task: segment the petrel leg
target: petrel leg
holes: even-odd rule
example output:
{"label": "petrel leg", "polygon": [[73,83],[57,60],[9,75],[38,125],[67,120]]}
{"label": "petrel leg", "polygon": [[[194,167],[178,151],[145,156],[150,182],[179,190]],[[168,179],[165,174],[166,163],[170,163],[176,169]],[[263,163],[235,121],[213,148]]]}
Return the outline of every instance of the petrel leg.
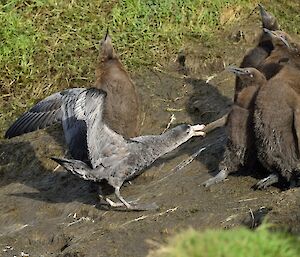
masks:
{"label": "petrel leg", "polygon": [[122,207],[125,205],[121,202],[118,202],[118,203],[111,200],[112,199],[106,198],[105,201],[112,207]]}
{"label": "petrel leg", "polygon": [[115,194],[117,197],[123,204],[124,205],[129,209],[132,209],[132,205],[129,204],[131,203],[129,203],[121,196],[120,192],[120,188],[118,187],[116,187],[115,190]]}
{"label": "petrel leg", "polygon": [[127,202],[120,194],[120,189],[121,188],[117,187],[115,189],[115,194],[117,197],[121,202],[122,203],[116,203],[110,200],[111,199],[106,199],[109,204],[113,207],[122,207],[124,206],[129,210],[141,211],[146,210],[154,210],[158,209],[158,207],[155,203],[151,204],[138,204],[140,205],[131,202]]}
{"label": "petrel leg", "polygon": [[[104,194],[102,189],[102,185],[99,185],[98,190],[98,194],[100,201],[100,203],[103,202],[106,204],[107,204],[112,207],[122,207],[125,205],[121,202],[115,202],[110,199],[104,196],[106,195]],[[133,201],[129,201],[130,204],[132,204],[136,203],[139,199]]]}
{"label": "petrel leg", "polygon": [[271,174],[267,177],[259,181],[255,186],[256,189],[264,189],[273,184],[278,182],[279,180],[279,176],[277,174],[273,173]]}
{"label": "petrel leg", "polygon": [[223,181],[227,178],[228,174],[227,170],[223,169],[214,177],[209,179],[202,184],[203,185],[206,187],[208,187],[214,184],[216,184]]}

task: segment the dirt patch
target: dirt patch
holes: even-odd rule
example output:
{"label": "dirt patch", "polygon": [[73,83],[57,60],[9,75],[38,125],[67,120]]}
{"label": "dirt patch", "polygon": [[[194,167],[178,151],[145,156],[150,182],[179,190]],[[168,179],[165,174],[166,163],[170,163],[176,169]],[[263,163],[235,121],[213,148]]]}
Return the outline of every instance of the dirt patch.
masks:
{"label": "dirt patch", "polygon": [[[129,212],[107,211],[100,206],[95,185],[72,176],[56,166],[48,157],[66,155],[60,126],[43,131],[34,132],[21,137],[0,141],[0,252],[4,256],[27,254],[31,256],[61,256],[65,257],[98,256],[146,256],[149,249],[155,247],[172,234],[183,229],[191,226],[197,229],[214,228],[228,228],[246,223],[251,224],[260,222],[253,219],[254,214],[267,215],[270,221],[281,225],[285,224],[294,231],[300,231],[299,202],[300,189],[287,190],[283,192],[275,186],[263,191],[256,191],[251,188],[262,175],[258,169],[254,175],[239,173],[220,184],[207,189],[200,185],[216,172],[223,153],[226,137],[224,129],[219,129],[203,139],[197,138],[191,140],[178,150],[158,161],[142,175],[133,181],[133,185],[127,185],[122,188],[122,194],[127,199],[140,198],[140,202],[156,202],[160,207],[159,211],[139,212]],[[191,42],[185,47],[188,76],[178,72],[173,62],[168,68],[151,68],[134,77],[142,97],[143,109],[143,121],[142,134],[161,133],[167,126],[172,116],[176,118],[171,126],[181,123],[205,123],[215,120],[228,111],[233,93],[234,77],[224,71],[224,65],[239,63],[248,46],[252,44],[253,32],[249,32],[245,26],[244,32],[234,28],[228,33],[223,32],[219,42],[214,42],[213,46],[206,46]],[[175,173],[174,168],[183,161],[187,159],[202,147],[207,147],[192,163]],[[244,39],[237,37],[238,33],[244,34]],[[248,24],[252,29],[257,24]]]}

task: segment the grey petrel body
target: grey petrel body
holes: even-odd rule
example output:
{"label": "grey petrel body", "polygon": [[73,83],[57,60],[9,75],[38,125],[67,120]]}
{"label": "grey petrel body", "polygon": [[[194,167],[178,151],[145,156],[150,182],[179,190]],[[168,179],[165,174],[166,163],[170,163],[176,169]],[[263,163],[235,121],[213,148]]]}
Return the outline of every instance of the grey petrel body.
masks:
{"label": "grey petrel body", "polygon": [[[76,92],[75,96],[69,94],[65,95],[63,107],[63,122],[64,132],[66,136],[70,141],[78,136],[78,123],[86,125],[86,134],[84,138],[79,134],[79,140],[86,144],[88,157],[90,165],[79,160],[72,160],[52,158],[69,171],[79,176],[84,179],[95,181],[107,180],[109,184],[115,188],[115,194],[120,201],[129,209],[135,208],[131,204],[124,200],[120,194],[120,188],[124,182],[131,179],[140,174],[151,164],[161,156],[171,151],[194,136],[204,135],[204,125],[180,125],[160,135],[154,135],[142,136],[129,139],[125,138],[108,127],[103,120],[103,112],[105,104],[106,92],[96,89],[83,89],[80,93]],[[69,144],[70,148],[74,146]]]}

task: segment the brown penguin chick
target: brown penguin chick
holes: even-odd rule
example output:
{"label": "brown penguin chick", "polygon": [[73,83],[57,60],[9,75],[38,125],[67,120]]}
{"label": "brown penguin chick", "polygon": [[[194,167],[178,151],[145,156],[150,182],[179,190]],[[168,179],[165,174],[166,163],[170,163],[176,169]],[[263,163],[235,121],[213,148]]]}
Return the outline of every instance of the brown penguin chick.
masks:
{"label": "brown penguin chick", "polygon": [[290,36],[286,33],[284,31],[278,30],[272,31],[268,29],[265,28],[263,29],[265,33],[269,34],[270,37],[272,41],[274,48],[270,55],[263,61],[262,65],[268,63],[277,62],[283,59],[284,58],[288,58],[289,56],[289,52],[288,50],[289,44],[292,40]]}
{"label": "brown penguin chick", "polygon": [[[291,77],[293,81],[288,83],[296,92],[300,93],[300,81],[296,80],[293,74],[297,74],[298,71],[293,69],[294,68],[299,70],[300,66],[300,45],[289,36],[286,32],[280,31],[270,31],[266,30],[270,35],[272,37],[272,41],[275,47],[272,53],[264,62],[261,68],[265,75],[266,76],[270,75],[271,70],[269,69],[269,65],[273,65],[277,63],[277,64],[281,66],[280,70],[284,69],[280,76],[284,79],[288,79]],[[279,73],[277,72],[275,75]]]}
{"label": "brown penguin chick", "polygon": [[254,68],[244,68],[230,67],[228,70],[239,76],[244,87],[238,94],[236,100],[228,117],[226,127],[228,135],[228,139],[224,154],[224,157],[219,166],[220,172],[214,177],[203,183],[203,185],[207,187],[222,181],[228,176],[228,174],[236,171],[243,167],[251,168],[255,164],[256,158],[255,136],[254,131],[253,117],[255,101],[258,90],[266,83],[266,79],[263,74]]}
{"label": "brown penguin chick", "polygon": [[[140,126],[139,117],[139,102],[135,87],[129,76],[117,56],[110,37],[107,32],[101,43],[100,59],[96,68],[96,79],[95,88],[104,89],[107,93],[107,104],[105,110],[105,120],[115,131],[128,138],[139,135]],[[47,97],[35,105],[16,120],[5,133],[5,138],[10,138],[50,126],[53,124],[62,122],[62,96],[60,91]]]}
{"label": "brown penguin chick", "polygon": [[[258,69],[261,64],[270,54],[274,48],[272,41],[268,33],[267,34],[264,30],[259,37],[258,43],[256,47],[247,52],[242,61],[240,67],[243,68],[249,67],[253,67]],[[267,12],[263,6],[259,4],[258,6],[260,11],[261,19],[262,23],[262,27],[272,31],[273,30],[278,30],[279,26],[277,20],[271,13]],[[242,90],[243,86],[239,77],[237,75],[236,79],[234,101],[237,97],[238,93]]]}
{"label": "brown penguin chick", "polygon": [[95,88],[102,89],[107,92],[107,99],[104,111],[104,120],[113,130],[127,138],[136,137],[140,132],[140,107],[138,95],[134,84],[119,59],[115,51],[110,37],[107,32],[101,43],[101,47],[99,55],[99,61],[98,61],[95,73],[96,77]]}
{"label": "brown penguin chick", "polygon": [[291,56],[291,54],[288,47],[289,47],[289,43],[292,39],[291,38],[288,34],[284,32],[279,30],[273,31],[266,29],[263,30],[270,35],[274,48],[270,55],[263,61],[258,69],[262,72],[263,72],[267,79],[267,80],[271,78],[278,73],[289,60]]}
{"label": "brown penguin chick", "polygon": [[268,81],[265,86],[260,89],[257,96],[255,104],[256,104],[254,115],[255,130],[256,142],[258,154],[258,158],[263,165],[270,171],[271,175],[257,183],[257,188],[265,188],[270,185],[279,181],[279,179],[283,179],[288,182],[295,182],[295,178],[300,175],[299,156],[300,122],[300,95],[295,90],[295,85],[299,84],[300,78],[300,74],[298,69],[291,65],[285,65],[283,69],[275,76]]}
{"label": "brown penguin chick", "polygon": [[290,42],[289,43],[288,49],[289,53],[289,56],[288,63],[286,64],[294,66],[299,69],[300,69],[300,44],[294,41],[292,41]]}
{"label": "brown penguin chick", "polygon": [[186,54],[184,49],[180,49],[177,56],[176,61],[176,65],[175,67],[176,71],[185,75],[187,75],[189,70],[189,69],[186,65]]}
{"label": "brown penguin chick", "polygon": [[300,44],[297,42],[289,35],[285,32],[281,31],[274,31],[270,32],[269,30],[269,32],[272,38],[272,41],[279,46],[282,50],[282,55],[284,54],[285,56],[281,56],[281,58],[279,62],[294,66],[298,68],[299,70],[300,66]]}

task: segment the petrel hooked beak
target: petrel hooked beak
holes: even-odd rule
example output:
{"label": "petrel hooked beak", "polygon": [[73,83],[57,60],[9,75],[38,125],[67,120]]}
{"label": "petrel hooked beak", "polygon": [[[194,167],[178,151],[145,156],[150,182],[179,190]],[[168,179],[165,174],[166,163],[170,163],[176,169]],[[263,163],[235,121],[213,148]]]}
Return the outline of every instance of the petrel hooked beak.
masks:
{"label": "petrel hooked beak", "polygon": [[193,136],[205,136],[206,134],[203,130],[205,127],[205,125],[203,124],[200,125],[199,124],[191,126],[191,131],[192,129]]}

